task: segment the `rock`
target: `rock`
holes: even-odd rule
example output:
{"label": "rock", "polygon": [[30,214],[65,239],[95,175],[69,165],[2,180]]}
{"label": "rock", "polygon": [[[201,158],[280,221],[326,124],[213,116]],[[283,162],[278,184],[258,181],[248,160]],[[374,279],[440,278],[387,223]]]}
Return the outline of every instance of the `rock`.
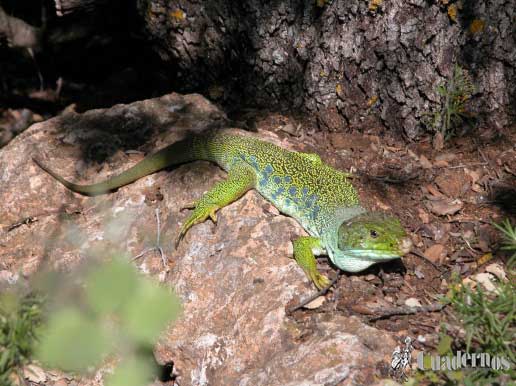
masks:
{"label": "rock", "polygon": [[487,273],[479,273],[475,275],[472,276],[472,279],[481,284],[484,289],[489,292],[492,292],[496,290],[496,286],[493,283],[494,276],[490,273],[486,272]]}
{"label": "rock", "polygon": [[443,160],[439,160],[434,162],[434,166],[438,168],[445,168],[449,166],[449,164],[448,162]]}
{"label": "rock", "polygon": [[430,220],[429,218],[429,214],[427,212],[420,208],[418,208],[418,216],[420,220],[421,220],[423,224],[428,224]]}
{"label": "rock", "polygon": [[465,174],[461,172],[453,172],[439,175],[435,180],[435,182],[442,193],[451,198],[459,198],[463,193],[469,189],[469,185],[467,180]]}
{"label": "rock", "polygon": [[496,263],[494,263],[489,265],[484,269],[488,272],[492,274],[502,281],[507,281],[507,276],[505,271],[501,265]]}
{"label": "rock", "polygon": [[415,298],[409,298],[405,300],[404,304],[409,307],[421,307],[421,304],[419,300]]}
{"label": "rock", "polygon": [[437,151],[441,151],[444,147],[444,137],[442,133],[440,132],[438,132],[434,135],[432,144],[434,149]]}
{"label": "rock", "polygon": [[6,283],[10,285],[11,285],[17,282],[19,278],[19,276],[18,274],[14,274],[11,272],[7,270],[0,270],[0,284]]}
{"label": "rock", "polygon": [[477,282],[473,280],[469,277],[467,277],[462,280],[462,285],[469,287],[471,289],[475,289],[477,285]]}
{"label": "rock", "polygon": [[457,158],[456,154],[452,153],[444,153],[437,155],[435,158],[436,161],[439,161],[450,162],[456,159]]}
{"label": "rock", "polygon": [[304,308],[311,309],[315,309],[320,307],[325,301],[325,297],[324,296],[320,296],[305,305]]}
{"label": "rock", "polygon": [[[289,254],[292,238],[305,233],[295,221],[283,215],[272,216],[263,198],[253,190],[220,211],[216,225],[209,221],[192,227],[176,250],[172,244],[189,212],[179,209],[200,196],[225,175],[219,168],[205,162],[196,162],[156,173],[124,187],[113,193],[90,198],[71,193],[39,169],[30,159],[36,155],[65,177],[79,181],[98,181],[126,169],[138,160],[122,151],[138,149],[151,152],[181,138],[189,132],[197,132],[224,125],[225,117],[217,108],[201,96],[170,94],[162,97],[103,110],[93,110],[82,114],[70,113],[33,125],[0,151],[0,217],[7,226],[31,215],[38,220],[2,234],[0,265],[31,275],[44,264],[64,272],[99,255],[105,257],[119,252],[134,257],[156,241],[155,208],[160,209],[162,247],[168,259],[168,274],[164,277],[159,254],[149,254],[136,262],[148,268],[150,275],[164,278],[182,299],[184,311],[181,318],[164,333],[155,350],[159,363],[173,363],[180,385],[252,385],[349,384],[370,384],[381,376],[377,364],[388,366],[396,342],[389,334],[364,324],[357,318],[331,313],[312,315],[302,323],[286,315],[286,304],[299,302],[316,290]],[[158,188],[163,200],[146,200],[146,194]],[[274,134],[265,132],[254,135],[279,143]],[[81,177],[74,166],[84,160]]]}
{"label": "rock", "polygon": [[280,130],[289,134],[296,137],[300,136],[300,126],[295,127],[292,123],[288,123],[280,128]]}
{"label": "rock", "polygon": [[453,200],[444,199],[446,200],[431,201],[427,201],[425,204],[430,211],[435,214],[441,216],[448,215],[452,215],[456,213],[462,209],[463,205],[462,201],[457,199]]}
{"label": "rock", "polygon": [[428,158],[423,155],[422,154],[419,158],[420,163],[423,168],[426,169],[430,169],[432,168],[432,164],[428,159]]}
{"label": "rock", "polygon": [[445,197],[434,185],[430,184],[429,184],[425,186],[425,187],[428,192],[428,194],[425,194],[428,199],[433,200],[439,200],[445,198]]}
{"label": "rock", "polygon": [[424,255],[431,261],[436,264],[442,264],[443,261],[446,256],[446,251],[444,245],[440,244],[434,244],[426,250],[425,249]]}
{"label": "rock", "polygon": [[424,272],[422,268],[423,267],[419,265],[415,267],[414,272],[415,276],[419,279],[424,279],[425,277]]}
{"label": "rock", "polygon": [[47,379],[46,372],[45,374],[44,370],[37,366],[32,364],[31,364],[29,365],[28,365],[23,368],[23,372],[24,378],[28,380],[33,383],[38,383],[43,384]]}

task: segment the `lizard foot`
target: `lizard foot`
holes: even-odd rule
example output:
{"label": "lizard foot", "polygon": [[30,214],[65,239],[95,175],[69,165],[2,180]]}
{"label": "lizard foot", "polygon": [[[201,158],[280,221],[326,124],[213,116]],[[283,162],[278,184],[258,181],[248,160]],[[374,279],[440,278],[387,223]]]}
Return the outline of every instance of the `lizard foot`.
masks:
{"label": "lizard foot", "polygon": [[208,217],[215,223],[217,222],[216,212],[219,208],[216,204],[211,204],[208,206],[205,205],[196,207],[190,216],[182,226],[179,234],[177,238],[175,244],[176,249],[180,242],[188,230],[194,225],[204,222]]}
{"label": "lizard foot", "polygon": [[318,272],[314,272],[314,273],[309,275],[315,285],[319,290],[321,290],[327,287],[331,284],[331,282],[326,276],[321,274]]}

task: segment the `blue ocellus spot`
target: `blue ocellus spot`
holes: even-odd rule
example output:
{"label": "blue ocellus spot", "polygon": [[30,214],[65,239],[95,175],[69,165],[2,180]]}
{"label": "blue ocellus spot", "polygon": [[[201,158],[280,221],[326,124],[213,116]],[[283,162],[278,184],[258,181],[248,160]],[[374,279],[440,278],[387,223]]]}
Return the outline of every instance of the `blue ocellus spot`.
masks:
{"label": "blue ocellus spot", "polygon": [[309,208],[315,203],[318,198],[318,196],[314,194],[312,194],[306,199],[305,204],[307,208]]}
{"label": "blue ocellus spot", "polygon": [[317,199],[318,198],[317,195],[313,194],[311,195],[307,198],[307,202],[314,203]]}
{"label": "blue ocellus spot", "polygon": [[281,182],[281,178],[277,176],[275,177],[274,178],[274,183],[276,184],[280,184]]}
{"label": "blue ocellus spot", "polygon": [[288,175],[284,177],[284,181],[287,183],[291,183],[292,181],[292,180],[291,176],[288,176]]}
{"label": "blue ocellus spot", "polygon": [[295,196],[297,193],[297,188],[295,186],[291,186],[289,189],[289,193],[291,196]]}
{"label": "blue ocellus spot", "polygon": [[280,188],[276,190],[277,191],[272,194],[272,198],[275,199],[285,191],[285,188],[284,187],[280,187]]}
{"label": "blue ocellus spot", "polygon": [[231,165],[232,166],[233,166],[238,162],[240,161],[239,157],[235,156],[232,158]]}

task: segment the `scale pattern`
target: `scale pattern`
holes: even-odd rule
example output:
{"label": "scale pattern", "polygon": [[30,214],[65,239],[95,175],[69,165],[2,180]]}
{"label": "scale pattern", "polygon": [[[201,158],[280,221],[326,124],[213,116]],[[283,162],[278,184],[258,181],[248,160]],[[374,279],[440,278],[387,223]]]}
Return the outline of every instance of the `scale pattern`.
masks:
{"label": "scale pattern", "polygon": [[215,133],[205,137],[197,137],[194,141],[194,153],[196,157],[214,162],[229,172],[238,165],[246,164],[254,171],[256,179],[254,188],[282,212],[298,220],[309,233],[318,237],[331,222],[333,214],[337,208],[355,207],[359,205],[358,194],[345,174],[323,163],[317,155],[288,151],[273,144],[249,137]]}

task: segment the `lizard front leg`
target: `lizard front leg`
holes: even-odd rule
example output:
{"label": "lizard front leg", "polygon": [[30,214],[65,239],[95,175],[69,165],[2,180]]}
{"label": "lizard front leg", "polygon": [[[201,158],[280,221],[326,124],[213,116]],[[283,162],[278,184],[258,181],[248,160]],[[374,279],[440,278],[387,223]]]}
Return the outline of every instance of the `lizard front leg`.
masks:
{"label": "lizard front leg", "polygon": [[179,235],[176,241],[176,247],[189,229],[194,225],[203,222],[209,217],[216,223],[216,211],[221,208],[231,203],[241,197],[249,190],[255,186],[256,178],[254,170],[248,165],[244,163],[238,163],[229,170],[227,179],[218,183],[210,190],[201,197],[195,204],[195,208],[181,228]]}
{"label": "lizard front leg", "polygon": [[318,289],[322,289],[326,287],[330,284],[330,280],[325,276],[323,275],[317,270],[316,261],[314,254],[314,250],[322,250],[323,248],[320,238],[308,236],[302,236],[293,241],[294,258],[304,271],[308,278],[315,284]]}

